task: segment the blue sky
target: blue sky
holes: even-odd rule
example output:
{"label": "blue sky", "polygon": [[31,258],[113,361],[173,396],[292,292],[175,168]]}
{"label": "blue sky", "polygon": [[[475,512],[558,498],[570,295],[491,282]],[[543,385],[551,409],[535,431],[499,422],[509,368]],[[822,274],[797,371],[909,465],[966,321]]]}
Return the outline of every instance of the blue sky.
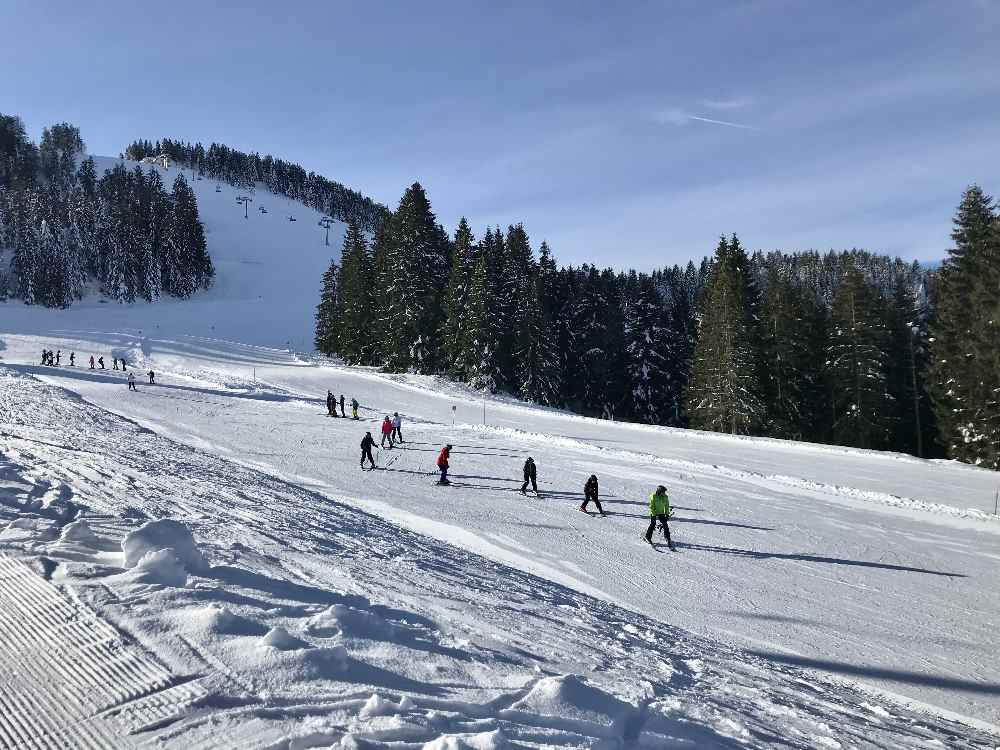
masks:
{"label": "blue sky", "polygon": [[290,159],[394,206],[406,185],[418,179],[427,189],[439,218],[449,229],[465,214],[474,228],[523,221],[534,243],[547,238],[559,261],[649,269],[711,253],[720,232],[735,232],[752,248],[795,250],[862,247],[922,260],[939,259],[948,246],[951,216],[965,186],[974,181],[1000,194],[1000,1],[868,2],[464,2],[181,2],[153,3],[2,0],[0,15],[0,112],[20,114],[36,140],[44,124],[67,120],[79,125],[91,152],[115,155],[136,137],[217,141]]}

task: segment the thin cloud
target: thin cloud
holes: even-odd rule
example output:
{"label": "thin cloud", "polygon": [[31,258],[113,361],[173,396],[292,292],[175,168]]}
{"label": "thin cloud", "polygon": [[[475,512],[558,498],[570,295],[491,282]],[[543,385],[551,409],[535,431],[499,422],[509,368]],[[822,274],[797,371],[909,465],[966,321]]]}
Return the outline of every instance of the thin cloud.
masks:
{"label": "thin cloud", "polygon": [[731,110],[744,108],[750,103],[749,99],[742,97],[736,97],[725,99],[706,99],[701,101],[702,105],[710,109],[723,110]]}

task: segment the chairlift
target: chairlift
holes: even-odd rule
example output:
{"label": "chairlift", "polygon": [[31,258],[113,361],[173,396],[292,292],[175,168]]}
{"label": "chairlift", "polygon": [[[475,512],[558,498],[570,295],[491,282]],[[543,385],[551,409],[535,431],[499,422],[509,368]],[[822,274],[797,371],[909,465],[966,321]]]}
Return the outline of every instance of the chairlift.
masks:
{"label": "chairlift", "polygon": [[296,221],[295,217],[290,215],[287,219],[291,222],[295,222]]}
{"label": "chairlift", "polygon": [[222,191],[221,185],[217,185],[215,189],[215,190],[217,193],[221,193]]}
{"label": "chairlift", "polygon": [[259,209],[260,213],[264,214],[268,213],[268,210],[263,206],[259,206]]}

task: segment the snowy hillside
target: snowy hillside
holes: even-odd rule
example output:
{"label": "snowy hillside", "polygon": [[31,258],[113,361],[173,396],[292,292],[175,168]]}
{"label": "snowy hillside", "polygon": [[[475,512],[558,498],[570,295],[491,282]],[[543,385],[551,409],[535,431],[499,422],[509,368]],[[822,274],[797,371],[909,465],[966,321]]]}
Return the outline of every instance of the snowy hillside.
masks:
{"label": "snowy hillside", "polygon": [[[306,360],[284,351],[198,339],[87,333],[40,337],[11,332],[4,318],[0,410],[3,629],[18,633],[16,670],[31,687],[3,712],[16,718],[1,730],[32,748],[46,732],[98,747],[127,732],[136,745],[155,740],[172,747],[426,747],[430,748],[826,746],[995,747],[1000,716],[1000,681],[995,624],[1000,607],[1000,522],[990,516],[995,473],[901,456],[614,424],[489,399],[468,392],[416,376],[388,376]],[[153,367],[157,383],[127,394],[121,372],[32,365],[41,346],[127,357],[139,373]],[[660,481],[672,491],[676,554],[642,542],[646,495]],[[357,464],[360,435],[392,410],[403,413],[405,445],[378,454],[380,471],[360,472]],[[363,423],[324,416],[326,389],[361,400]],[[173,531],[147,543],[134,533],[151,519],[172,519],[191,531],[198,553]],[[583,480],[597,472],[608,518],[579,513]],[[433,458],[443,442],[454,443],[453,487],[435,487]],[[541,498],[519,496],[521,463],[530,453],[539,465]],[[56,703],[45,693],[61,660],[82,665],[62,677],[68,698]],[[60,623],[82,619],[95,625],[85,638]],[[106,688],[90,692],[93,674]]]}
{"label": "snowy hillside", "polygon": [[[0,303],[0,708],[0,747],[353,748],[400,749],[754,747],[997,747],[1000,743],[1000,519],[993,515],[999,474],[966,465],[843,448],[600,421],[483,395],[435,377],[381,374],[295,353],[309,350],[320,277],[342,242],[343,225],[331,229],[329,249],[316,212],[258,189],[246,220],[232,187],[194,180],[217,277],[215,287],[190,299],[120,306],[91,298],[65,311]],[[671,492],[675,551],[643,541],[649,492],[662,482]],[[358,469],[360,438],[395,410],[402,414],[404,444],[377,453],[378,471]],[[360,400],[361,422],[326,416],[326,390]],[[608,517],[580,513],[584,481],[594,472]],[[444,443],[454,444],[451,487],[436,486],[435,455]],[[538,466],[540,496],[519,494],[523,461],[531,454]],[[140,382],[132,393],[111,358],[125,357]],[[41,349],[61,350],[61,367],[38,366]],[[108,369],[89,370],[89,356],[104,356]]]}
{"label": "snowy hillside", "polygon": [[[101,302],[93,295],[66,310],[50,309],[21,310],[15,301],[0,309],[4,321],[23,331],[68,327],[87,330],[143,330],[161,335],[194,335],[300,349],[311,347],[315,312],[322,273],[327,269],[331,258],[339,257],[345,226],[337,221],[330,227],[328,248],[325,244],[326,230],[317,224],[323,215],[301,204],[258,188],[247,210],[235,198],[245,192],[207,179],[192,179],[190,169],[184,172],[195,192],[209,250],[217,272],[214,287],[187,300],[164,297],[155,303],[127,305]],[[122,160],[95,156],[98,175]],[[179,170],[149,166],[159,171],[165,185],[171,185]],[[124,162],[131,169],[136,162]]]}

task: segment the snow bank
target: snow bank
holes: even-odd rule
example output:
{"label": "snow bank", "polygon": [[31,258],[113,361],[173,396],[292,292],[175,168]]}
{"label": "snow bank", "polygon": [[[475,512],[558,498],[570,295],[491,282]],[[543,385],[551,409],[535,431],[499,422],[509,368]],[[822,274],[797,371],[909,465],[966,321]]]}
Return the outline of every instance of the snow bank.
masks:
{"label": "snow bank", "polygon": [[91,529],[85,520],[79,520],[70,523],[63,528],[60,534],[60,541],[67,543],[75,543],[84,545],[88,545],[96,543],[97,537]]}
{"label": "snow bank", "polygon": [[146,552],[128,574],[135,582],[177,587],[184,587],[187,582],[187,572],[184,566],[171,549],[165,548]]}
{"label": "snow bank", "polygon": [[122,547],[125,557],[124,568],[134,568],[147,553],[162,550],[171,550],[174,556],[185,569],[193,573],[202,573],[208,571],[208,566],[194,540],[192,533],[183,523],[169,519],[163,519],[149,522],[126,536],[122,543]]}
{"label": "snow bank", "polygon": [[546,718],[546,722],[550,727],[604,737],[620,736],[622,721],[635,712],[635,708],[604,691],[587,684],[575,675],[541,678],[526,695],[501,714],[519,718],[527,713]]}
{"label": "snow bank", "polygon": [[307,643],[291,635],[284,627],[276,626],[269,630],[260,640],[261,645],[283,651],[301,649],[309,647]]}
{"label": "snow bank", "polygon": [[319,637],[331,637],[339,635],[346,637],[377,639],[392,639],[395,633],[395,628],[375,613],[350,607],[341,604],[337,604],[310,618],[306,626],[306,633]]}
{"label": "snow bank", "polygon": [[423,745],[422,750],[506,750],[512,746],[506,739],[501,730],[497,730],[477,734],[451,735],[445,735]]}

